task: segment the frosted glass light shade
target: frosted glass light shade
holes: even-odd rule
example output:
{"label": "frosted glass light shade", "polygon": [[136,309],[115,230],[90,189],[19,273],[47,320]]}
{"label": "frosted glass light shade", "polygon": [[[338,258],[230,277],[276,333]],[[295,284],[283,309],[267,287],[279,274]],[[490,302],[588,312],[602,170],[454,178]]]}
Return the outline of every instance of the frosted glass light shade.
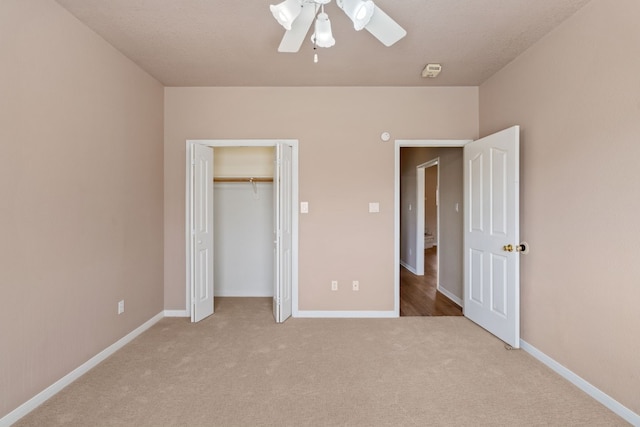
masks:
{"label": "frosted glass light shade", "polygon": [[354,25],[355,30],[360,31],[369,23],[374,12],[375,8],[373,1],[369,0],[364,1],[362,0],[342,0],[338,2],[338,4],[352,21]]}
{"label": "frosted glass light shade", "polygon": [[335,40],[332,34],[330,21],[326,13],[323,12],[318,14],[315,24],[315,29],[314,33],[311,38],[312,42],[319,47],[327,48],[335,45]]}
{"label": "frosted glass light shade", "polygon": [[281,25],[287,30],[291,29],[292,24],[301,12],[301,4],[299,0],[286,0],[277,5],[270,5],[270,9],[274,17],[278,22]]}

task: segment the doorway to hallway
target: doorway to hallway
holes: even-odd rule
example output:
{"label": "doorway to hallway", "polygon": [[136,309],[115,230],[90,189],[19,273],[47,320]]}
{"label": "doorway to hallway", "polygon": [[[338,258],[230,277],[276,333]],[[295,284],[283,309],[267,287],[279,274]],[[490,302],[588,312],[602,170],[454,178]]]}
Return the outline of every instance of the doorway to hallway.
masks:
{"label": "doorway to hallway", "polygon": [[[398,170],[399,180],[397,189],[400,232],[397,236],[399,249],[399,264],[397,272],[398,290],[398,315],[458,315],[462,304],[463,263],[462,240],[463,217],[462,206],[462,171],[462,148],[453,141],[448,145],[441,145],[442,141],[414,141],[398,146],[399,157]],[[434,303],[448,297],[446,309],[435,308]]]}

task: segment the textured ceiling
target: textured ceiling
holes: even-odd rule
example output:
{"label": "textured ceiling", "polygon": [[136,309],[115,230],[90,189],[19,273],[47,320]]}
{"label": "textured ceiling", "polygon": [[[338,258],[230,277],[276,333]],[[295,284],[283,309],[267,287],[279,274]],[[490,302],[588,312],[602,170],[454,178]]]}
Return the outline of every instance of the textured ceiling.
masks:
{"label": "textured ceiling", "polygon": [[[299,52],[294,54],[276,52],[284,30],[273,18],[269,10],[269,4],[277,4],[281,0],[55,0],[61,5],[166,86],[477,86],[589,1],[586,0],[374,0],[377,5],[407,30],[407,36],[392,47],[385,47],[366,31],[356,32],[347,16],[332,2],[324,8],[331,20],[336,43],[333,48],[319,49],[319,63],[313,64],[313,48],[308,36]],[[437,79],[425,79],[420,76],[423,67],[430,62],[442,63],[443,71]]]}

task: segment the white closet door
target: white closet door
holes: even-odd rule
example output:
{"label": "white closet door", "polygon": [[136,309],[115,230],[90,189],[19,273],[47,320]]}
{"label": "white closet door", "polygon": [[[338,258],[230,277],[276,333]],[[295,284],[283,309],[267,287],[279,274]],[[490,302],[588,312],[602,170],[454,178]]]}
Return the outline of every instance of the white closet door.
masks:
{"label": "white closet door", "polygon": [[192,301],[191,322],[197,322],[214,313],[214,289],[213,270],[214,266],[213,249],[213,148],[194,143],[191,166],[191,173],[192,187],[191,200],[192,216],[191,220],[192,234],[191,298]]}
{"label": "white closet door", "polygon": [[276,145],[273,189],[274,193],[274,283],[273,314],[276,322],[281,323],[291,316],[292,312],[292,210],[292,147],[285,144],[280,143]]}

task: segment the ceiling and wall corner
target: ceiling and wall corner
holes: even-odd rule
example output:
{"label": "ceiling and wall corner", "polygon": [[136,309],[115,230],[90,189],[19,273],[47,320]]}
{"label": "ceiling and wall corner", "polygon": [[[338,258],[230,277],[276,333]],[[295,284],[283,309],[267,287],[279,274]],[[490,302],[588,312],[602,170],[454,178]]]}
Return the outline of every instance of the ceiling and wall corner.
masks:
{"label": "ceiling and wall corner", "polygon": [[[477,86],[521,53],[585,4],[589,0],[427,0],[407,0],[400,2],[389,0],[376,0],[376,4],[407,30],[407,36],[391,47],[386,47],[366,31],[355,31],[351,21],[333,1],[324,7],[331,20],[336,45],[320,51],[320,63],[313,63],[313,47],[308,35],[300,51],[293,54],[276,52],[285,30],[273,18],[268,5],[279,2],[272,0],[248,1],[156,0],[55,0],[166,86],[430,86]],[[421,78],[421,71],[428,62],[442,63],[444,71],[435,79]]]}

